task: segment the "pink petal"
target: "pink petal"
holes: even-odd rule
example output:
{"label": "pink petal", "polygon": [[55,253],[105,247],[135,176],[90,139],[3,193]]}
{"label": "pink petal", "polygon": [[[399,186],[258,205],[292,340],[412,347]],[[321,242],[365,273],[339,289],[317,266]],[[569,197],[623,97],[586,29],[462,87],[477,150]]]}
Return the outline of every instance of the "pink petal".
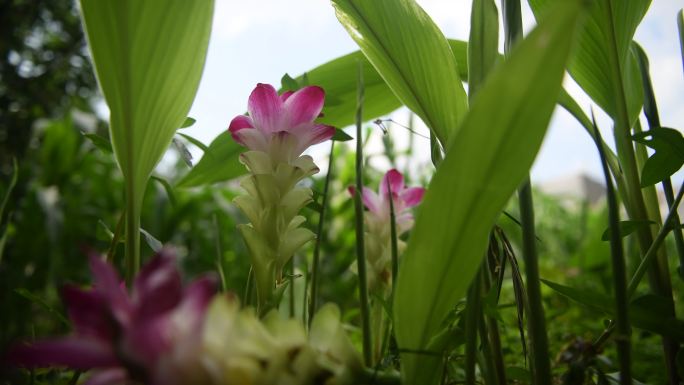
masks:
{"label": "pink petal", "polygon": [[9,352],[8,357],[10,362],[20,366],[31,367],[64,366],[75,369],[84,370],[100,367],[110,367],[119,365],[111,346],[99,341],[75,336],[61,339],[49,340],[37,342],[31,345],[25,345],[17,346]]}
{"label": "pink petal", "polygon": [[315,124],[312,128],[307,131],[302,137],[302,152],[307,148],[311,146],[316,144],[321,143],[329,139],[333,136],[335,132],[335,128],[331,126],[320,124]]}
{"label": "pink petal", "polygon": [[246,144],[241,141],[240,135],[237,135],[238,131],[245,129],[254,129],[253,124],[251,118],[243,115],[239,115],[234,118],[231,122],[228,129],[232,136],[235,141],[242,145]]}
{"label": "pink petal", "polygon": [[97,372],[91,375],[88,379],[83,385],[121,385],[126,384],[128,379],[126,370],[123,368],[111,368],[113,369],[108,369]]}
{"label": "pink petal", "polygon": [[136,319],[153,317],[166,312],[174,308],[180,302],[182,291],[182,284],[180,274],[175,264],[175,256],[167,249],[163,249],[149,262],[145,265],[135,279],[134,284],[133,298],[136,303]]}
{"label": "pink petal", "polygon": [[401,191],[399,197],[404,203],[406,208],[417,206],[422,200],[425,192],[425,188],[419,187],[411,187]]}
{"label": "pink petal", "polygon": [[250,95],[248,103],[248,110],[253,122],[255,128],[266,133],[279,131],[281,123],[283,107],[283,103],[273,86],[266,84],[259,83]]}
{"label": "pink petal", "polygon": [[392,169],[385,174],[381,183],[380,188],[380,193],[384,196],[389,194],[388,186],[391,190],[393,195],[398,195],[404,188],[404,179],[402,174],[395,169]]}
{"label": "pink petal", "polygon": [[211,300],[217,291],[217,278],[214,276],[206,276],[192,282],[189,286],[186,287],[180,304],[178,310],[181,314],[188,315],[192,314],[194,315],[203,314]]}
{"label": "pink petal", "polygon": [[362,200],[365,206],[372,212],[377,213],[382,210],[382,203],[381,199],[374,191],[369,188],[363,186],[362,193]]}
{"label": "pink petal", "polygon": [[108,301],[113,316],[121,323],[125,323],[129,321],[132,308],[126,292],[126,289],[113,267],[109,264],[105,262],[97,255],[91,253],[90,258],[90,267],[94,277],[95,285],[95,289],[103,295]]}
{"label": "pink petal", "polygon": [[138,365],[148,369],[152,367],[160,357],[163,354],[172,348],[172,336],[173,332],[170,314],[143,319],[131,325],[125,333],[122,343],[120,345],[120,352],[125,358],[127,362],[132,361]]}
{"label": "pink petal", "polygon": [[286,91],[280,95],[280,97],[283,102],[287,100],[294,92],[295,91]]}
{"label": "pink petal", "polygon": [[289,126],[297,126],[304,123],[311,123],[318,117],[324,105],[325,93],[322,88],[315,86],[307,86],[295,92],[287,98],[284,104],[284,108],[289,117]]}
{"label": "pink petal", "polygon": [[109,303],[106,297],[97,291],[84,291],[70,285],[62,287],[62,296],[67,307],[70,319],[72,320],[74,327],[79,336],[91,336],[106,341],[111,340],[114,336],[114,321],[110,312]]}

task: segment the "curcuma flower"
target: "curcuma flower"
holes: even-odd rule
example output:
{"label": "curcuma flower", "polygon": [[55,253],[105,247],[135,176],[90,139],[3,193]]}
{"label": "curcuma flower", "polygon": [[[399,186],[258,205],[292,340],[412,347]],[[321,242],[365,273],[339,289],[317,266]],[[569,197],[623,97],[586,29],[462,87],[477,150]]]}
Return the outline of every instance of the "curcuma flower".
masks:
{"label": "curcuma flower", "polygon": [[[403,175],[394,168],[386,173],[382,180],[377,193],[368,187],[362,187],[362,200],[367,210],[364,217],[366,226],[366,253],[367,263],[370,268],[368,276],[370,290],[388,290],[391,282],[391,221],[390,200],[391,196],[395,217],[397,238],[410,230],[414,222],[413,216],[409,209],[419,204],[426,190],[421,187],[405,187]],[[400,252],[404,247],[403,241],[398,240]],[[355,193],[355,189],[352,185],[349,189],[352,197]]]}
{"label": "curcuma flower", "polygon": [[203,339],[204,348],[202,360],[209,374],[208,385],[240,385],[244,384],[263,385],[360,385],[359,378],[363,367],[359,355],[344,332],[337,307],[329,304],[322,307],[314,317],[308,336],[301,323],[294,319],[285,320],[273,309],[263,320],[259,319],[252,309],[240,309],[240,304],[234,296],[224,296],[215,298],[209,309]]}
{"label": "curcuma flower", "polygon": [[197,357],[201,349],[201,338],[206,309],[216,290],[215,280],[209,277],[199,279],[184,288],[172,254],[167,250],[163,250],[144,267],[134,281],[131,296],[126,293],[125,287],[112,266],[95,256],[90,256],[90,265],[95,281],[94,287],[88,291],[71,286],[63,287],[62,294],[75,330],[73,335],[16,347],[9,354],[10,361],[22,366],[35,367],[56,365],[81,370],[95,370],[86,383],[90,385],[117,385],[139,383],[155,385],[167,384],[176,385],[202,383],[205,373]]}
{"label": "curcuma flower", "polygon": [[310,146],[330,139],[336,131],[333,127],[316,123],[315,119],[319,116],[323,107],[325,95],[321,87],[307,86],[295,92],[286,92],[281,95],[270,85],[258,84],[249,97],[248,106],[249,116],[239,115],[230,122],[229,130],[233,138],[240,144],[249,149],[239,157],[250,174],[240,182],[247,194],[237,197],[234,202],[251,222],[238,227],[249,250],[255,276],[258,304],[261,312],[271,301],[275,289],[282,281],[282,269],[295,252],[315,236],[310,230],[300,227],[305,220],[303,216],[298,215],[299,211],[313,199],[311,189],[297,186],[298,181],[319,172],[311,156],[301,154]]}

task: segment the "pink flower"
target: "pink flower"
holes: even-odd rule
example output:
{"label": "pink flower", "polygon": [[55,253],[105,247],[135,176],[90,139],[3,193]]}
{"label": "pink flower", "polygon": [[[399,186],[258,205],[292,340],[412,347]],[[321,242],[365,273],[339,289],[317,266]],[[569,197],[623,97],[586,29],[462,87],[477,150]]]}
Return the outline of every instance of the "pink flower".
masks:
{"label": "pink flower", "polygon": [[193,354],[199,347],[206,308],[216,291],[216,281],[210,277],[200,278],[183,289],[180,275],[175,265],[175,258],[168,250],[163,250],[144,267],[134,281],[132,295],[128,295],[114,268],[96,256],[90,256],[90,265],[95,283],[91,290],[82,290],[73,286],[63,287],[62,294],[76,333],[71,336],[40,341],[30,345],[19,346],[10,351],[9,360],[22,366],[35,367],[57,365],[82,370],[99,369],[88,380],[88,385],[127,384],[135,381],[147,384],[181,384],[185,375],[191,375]]}
{"label": "pink flower", "polygon": [[[400,234],[410,229],[413,223],[413,216],[408,209],[419,204],[424,196],[425,189],[421,187],[405,187],[403,175],[394,168],[385,174],[380,185],[377,193],[366,186],[362,188],[362,199],[364,204],[371,214],[380,221],[389,223],[390,217],[390,211],[389,198],[391,193],[398,233]],[[348,191],[354,196],[355,188],[351,186]]]}
{"label": "pink flower", "polygon": [[229,130],[233,138],[240,144],[252,150],[262,151],[268,153],[278,161],[291,161],[298,157],[309,147],[327,140],[331,138],[335,131],[334,127],[315,123],[315,119],[319,116],[324,104],[325,94],[322,88],[315,86],[307,86],[295,92],[289,91],[279,95],[273,86],[259,83],[250,95],[248,102],[248,110],[249,116],[239,115],[232,120],[229,126]]}

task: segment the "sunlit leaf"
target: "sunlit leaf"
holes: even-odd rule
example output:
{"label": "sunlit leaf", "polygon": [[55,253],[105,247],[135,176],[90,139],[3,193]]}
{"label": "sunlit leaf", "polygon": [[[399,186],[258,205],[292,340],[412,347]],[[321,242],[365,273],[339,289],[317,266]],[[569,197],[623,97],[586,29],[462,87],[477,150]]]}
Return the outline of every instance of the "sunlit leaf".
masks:
{"label": "sunlit leaf", "polygon": [[[400,268],[394,302],[396,337],[400,348],[413,351],[427,348],[448,312],[464,294],[480,263],[488,242],[490,230],[507,201],[526,175],[540,146],[560,90],[565,66],[582,5],[576,1],[560,2],[527,38],[519,43],[508,60],[493,71],[478,95],[431,182],[417,216],[416,223]],[[402,357],[402,373],[406,383],[432,384],[438,381],[441,361],[433,356],[404,353]]]}
{"label": "sunlit leaf", "polygon": [[218,136],[209,146],[200,160],[177,184],[178,187],[193,187],[220,182],[232,179],[245,174],[244,166],[238,162],[240,153],[244,152],[244,148],[235,142],[228,131],[226,131]]}
{"label": "sunlit leaf", "polygon": [[[577,36],[577,45],[568,67],[569,72],[574,79],[591,98],[605,111],[614,118],[616,113],[614,104],[616,99],[611,82],[611,74],[612,68],[609,61],[608,50],[609,45],[604,34],[604,19],[601,1],[592,1],[587,17]],[[627,106],[630,122],[634,122],[640,111],[643,99],[641,83],[638,67],[634,53],[630,49],[630,45],[637,27],[649,7],[651,0],[608,0],[612,5],[618,51],[621,61]],[[551,0],[527,0],[538,19],[555,2]]]}
{"label": "sunlit leaf", "polygon": [[[366,57],[403,104],[416,113],[436,135],[443,145],[455,134],[459,123],[467,110],[467,97],[459,77],[458,67],[446,39],[432,20],[414,0],[378,0],[372,1],[350,0],[332,0],[338,19],[357,43]],[[366,98],[373,97],[367,91]]]}
{"label": "sunlit leaf", "polygon": [[134,204],[139,206],[148,177],[168,147],[176,130],[183,125],[198,87],[205,59],[211,27],[213,8],[213,0],[186,1],[182,0],[81,0],[81,8],[89,44],[99,83],[110,111],[110,137],[117,160],[131,190],[129,194],[135,200]]}
{"label": "sunlit leaf", "polygon": [[[364,94],[365,94],[363,107],[364,119],[368,120],[388,114],[402,106],[402,104],[378,73],[360,51],[355,51],[314,68],[306,73],[309,83],[322,87],[326,92],[326,104],[323,110],[324,116],[319,121],[340,128],[348,126],[354,123],[354,115],[356,107],[356,83],[359,60],[363,63]],[[467,43],[457,40],[448,40],[454,58],[458,64],[459,82],[467,80]],[[296,77],[299,83],[303,85],[304,75]]]}

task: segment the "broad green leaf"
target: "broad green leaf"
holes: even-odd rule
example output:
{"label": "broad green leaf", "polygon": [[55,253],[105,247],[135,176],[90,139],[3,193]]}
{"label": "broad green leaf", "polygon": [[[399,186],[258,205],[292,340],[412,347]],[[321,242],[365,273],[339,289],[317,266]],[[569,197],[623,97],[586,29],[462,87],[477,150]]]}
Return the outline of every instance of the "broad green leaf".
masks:
{"label": "broad green leaf", "polygon": [[[537,28],[514,48],[509,59],[495,68],[473,102],[472,108],[454,137],[428,188],[400,267],[393,309],[397,342],[401,349],[412,351],[428,348],[450,310],[464,294],[479,265],[486,249],[490,230],[508,200],[527,174],[538,151],[560,92],[565,66],[582,6],[579,1],[562,1],[542,19]],[[402,374],[406,384],[434,384],[439,378],[441,360],[432,356],[403,353],[402,358]]]}
{"label": "broad green leaf", "polygon": [[[568,67],[569,72],[574,79],[591,98],[605,111],[614,118],[616,112],[614,102],[616,98],[611,80],[611,74],[612,68],[609,63],[608,50],[609,45],[602,27],[605,23],[601,1],[592,1],[586,20],[577,36],[577,45]],[[630,49],[630,45],[637,27],[649,7],[651,0],[604,0],[611,2],[618,50],[621,61],[627,106],[630,122],[634,122],[640,111],[643,99],[639,70],[634,53]],[[552,0],[528,0],[529,4],[538,19],[552,3],[556,3]]]}
{"label": "broad green leaf", "polygon": [[215,138],[206,150],[204,154],[197,164],[177,183],[177,187],[193,187],[225,181],[246,174],[246,171],[243,166],[239,161],[239,155],[246,150],[234,141],[229,132],[226,131]]}
{"label": "broad green leaf", "polygon": [[110,110],[110,137],[117,160],[128,185],[133,187],[130,195],[134,197],[133,205],[140,205],[146,182],[150,174],[167,149],[176,130],[183,125],[198,87],[205,59],[212,22],[213,0],[186,1],[182,0],[81,0],[81,8],[88,40],[99,83]]}
{"label": "broad green leaf", "polygon": [[468,66],[469,70],[468,79],[469,95],[471,99],[481,87],[487,75],[491,70],[499,59],[498,47],[499,29],[499,24],[497,7],[493,0],[474,0],[471,18],[471,25],[468,49]]}
{"label": "broad green leaf", "polygon": [[[655,223],[654,221],[646,220],[647,221],[633,220],[625,220],[619,222],[619,232],[621,237],[625,237],[635,232],[642,226],[648,226]],[[603,233],[601,237],[601,241],[610,241],[611,233],[611,229],[607,228]]]}
{"label": "broad green leaf", "polygon": [[[377,0],[373,1],[353,0],[332,0],[338,20],[344,26],[373,66],[402,103],[417,114],[436,135],[443,145],[456,133],[457,126],[467,111],[467,97],[459,77],[458,67],[446,39],[431,19],[414,0]],[[370,98],[373,94],[366,93],[366,98]]]}
{"label": "broad green leaf", "polygon": [[[680,341],[684,341],[684,322],[668,316],[669,308],[668,299],[660,296],[649,294],[635,299],[630,303],[629,310],[629,315],[630,323],[635,327],[653,332],[657,334],[670,337]],[[542,279],[543,283],[560,294],[592,310],[613,317],[615,312],[615,304],[613,299],[607,295],[584,289],[579,289],[566,286]]]}
{"label": "broad green leaf", "polygon": [[[388,114],[402,106],[400,102],[379,74],[360,51],[356,51],[326,63],[306,72],[309,84],[318,85],[326,91],[326,102],[323,110],[324,116],[319,121],[340,128],[348,126],[354,123],[354,115],[356,108],[357,76],[359,61],[362,61],[365,97],[363,106],[364,118],[368,120]],[[448,40],[454,58],[458,64],[459,76],[459,82],[467,80],[467,43],[457,40]],[[304,75],[300,75],[296,78],[300,84],[304,84]]]}

